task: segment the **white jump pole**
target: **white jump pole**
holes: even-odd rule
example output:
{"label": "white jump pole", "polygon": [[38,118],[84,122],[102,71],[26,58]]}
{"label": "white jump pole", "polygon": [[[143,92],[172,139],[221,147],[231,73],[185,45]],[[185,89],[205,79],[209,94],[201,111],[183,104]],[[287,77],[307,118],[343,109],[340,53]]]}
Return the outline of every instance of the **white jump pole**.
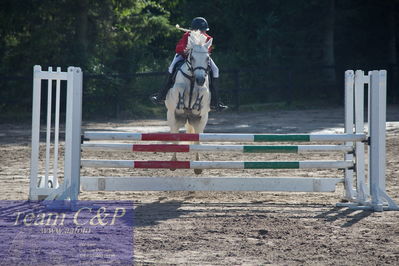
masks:
{"label": "white jump pole", "polygon": [[338,183],[344,182],[342,178],[337,178],[281,177],[197,177],[188,177],[182,176],[142,177],[138,176],[132,177],[88,177],[82,176],[82,190],[85,191],[268,191],[291,192],[334,192]]}

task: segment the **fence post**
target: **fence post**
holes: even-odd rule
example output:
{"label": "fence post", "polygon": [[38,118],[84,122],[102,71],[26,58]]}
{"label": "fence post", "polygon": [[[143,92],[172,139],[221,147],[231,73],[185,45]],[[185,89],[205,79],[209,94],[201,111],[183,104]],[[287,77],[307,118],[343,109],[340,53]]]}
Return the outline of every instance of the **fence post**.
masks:
{"label": "fence post", "polygon": [[288,90],[286,94],[286,99],[287,99],[286,103],[289,107],[292,103],[293,87],[293,71],[291,68],[288,72],[288,77],[287,82],[288,80],[287,90]]}
{"label": "fence post", "polygon": [[30,191],[29,196],[30,200],[38,200],[39,198],[36,191],[38,184],[38,176],[39,168],[38,170],[39,158],[40,136],[40,129],[41,95],[41,80],[39,76],[42,69],[41,66],[36,65],[34,66],[33,77],[34,78],[33,85],[33,93],[32,116],[32,121],[31,154]]}
{"label": "fence post", "polygon": [[386,82],[387,76],[386,71],[382,70],[383,71],[373,71],[370,80],[371,99],[370,100],[370,127],[369,132],[371,141],[370,146],[369,155],[371,159],[370,162],[370,188],[372,200],[372,205],[376,211],[383,211],[383,193],[385,193],[386,163],[386,147],[385,145],[386,137]]}
{"label": "fence post", "polygon": [[[354,86],[354,98],[355,102],[354,109],[355,115],[354,119],[355,125],[355,133],[364,133],[364,92],[365,88],[364,87],[366,79],[364,75],[364,71],[360,70],[356,70],[355,73]],[[365,177],[365,156],[364,158],[365,151],[365,147],[364,143],[360,142],[355,142],[356,164],[356,169],[357,191],[357,199],[360,203],[364,204],[369,196],[366,182]]]}
{"label": "fence post", "polygon": [[[345,133],[350,134],[354,134],[354,74],[353,70],[347,70],[345,73]],[[344,174],[345,178],[345,198],[350,201],[354,201],[356,192],[353,187],[353,175],[354,177],[353,169],[346,169]],[[345,160],[352,161],[354,156],[353,157],[353,151],[350,153],[345,153]],[[346,142],[344,145],[353,146],[353,142]]]}

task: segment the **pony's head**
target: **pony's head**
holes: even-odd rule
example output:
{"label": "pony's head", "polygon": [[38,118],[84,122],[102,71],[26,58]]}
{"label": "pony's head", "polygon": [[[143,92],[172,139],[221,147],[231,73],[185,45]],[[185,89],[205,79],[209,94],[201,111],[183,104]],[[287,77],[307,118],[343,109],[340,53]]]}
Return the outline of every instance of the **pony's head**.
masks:
{"label": "pony's head", "polygon": [[209,71],[209,63],[210,57],[209,52],[209,48],[212,44],[212,38],[207,43],[206,38],[200,31],[191,31],[189,38],[187,47],[189,51],[189,55],[188,60],[190,62],[192,71],[194,76],[195,76],[195,80],[198,86],[203,86]]}

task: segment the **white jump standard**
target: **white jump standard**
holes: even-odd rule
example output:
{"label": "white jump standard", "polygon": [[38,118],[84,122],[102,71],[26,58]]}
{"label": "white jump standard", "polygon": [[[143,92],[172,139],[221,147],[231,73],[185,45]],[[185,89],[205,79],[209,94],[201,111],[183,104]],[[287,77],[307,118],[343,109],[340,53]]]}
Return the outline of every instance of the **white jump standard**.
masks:
{"label": "white jump standard", "polygon": [[[64,200],[77,200],[81,189],[85,191],[271,191],[298,192],[334,192],[338,183],[344,183],[346,203],[337,205],[360,209],[368,209],[378,211],[399,209],[396,203],[386,194],[385,183],[385,173],[386,71],[372,71],[366,75],[361,71],[345,71],[345,133],[339,134],[216,134],[212,133],[190,134],[108,132],[82,132],[81,127],[82,95],[82,71],[75,67],[69,67],[67,72],[62,72],[59,67],[55,73],[51,68],[44,72],[40,66],[34,66],[32,133],[32,149],[29,199]],[[148,152],[228,152],[255,153],[343,152],[344,158],[340,161],[150,161],[81,159],[81,149],[107,151]],[[343,177],[330,178],[284,177],[232,177],[186,177],[151,177],[147,176],[125,177],[90,177],[80,176],[80,167],[141,168],[196,169],[344,169]],[[66,81],[66,115],[64,164],[64,172],[59,174],[59,145],[60,98],[61,82]],[[42,80],[48,80],[47,93],[47,124],[44,163],[44,167],[40,166],[40,138],[41,84]],[[364,131],[364,96],[365,84],[369,89],[369,133]],[[307,145],[257,145],[263,142],[334,142],[333,144]],[[163,141],[171,142],[175,144],[136,143],[93,143],[92,140],[122,140],[158,142]],[[52,80],[56,85],[54,139],[54,145],[51,144],[52,124]],[[177,141],[218,142],[214,144],[176,144]],[[232,145],[231,142],[256,142],[256,145]],[[365,146],[369,147],[367,159],[365,155]],[[51,160],[51,149],[53,149],[53,160]],[[369,166],[366,172],[366,159]],[[342,142],[338,146],[335,142]]]}

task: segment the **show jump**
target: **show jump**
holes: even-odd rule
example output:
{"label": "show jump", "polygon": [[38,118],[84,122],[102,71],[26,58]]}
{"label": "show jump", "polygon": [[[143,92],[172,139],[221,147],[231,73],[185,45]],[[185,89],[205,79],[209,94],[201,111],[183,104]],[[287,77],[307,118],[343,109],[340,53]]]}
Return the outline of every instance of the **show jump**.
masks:
{"label": "show jump", "polygon": [[[81,190],[86,191],[270,191],[293,192],[334,192],[338,183],[343,183],[345,188],[343,199],[347,202],[336,205],[359,209],[368,209],[376,211],[391,210],[398,210],[398,205],[387,195],[385,185],[386,173],[386,100],[387,72],[383,70],[367,72],[349,70],[345,72],[345,123],[344,134],[217,134],[211,133],[191,134],[108,132],[82,132],[81,126],[82,108],[82,85],[83,73],[79,67],[70,67],[63,73],[60,68],[44,70],[39,66],[34,66],[33,86],[32,144],[29,200],[77,200]],[[174,153],[179,152],[204,152],[215,153],[219,152],[258,153],[302,153],[335,152],[343,154],[342,160],[330,161],[196,161],[93,160],[81,158],[81,149],[104,151],[154,152]],[[231,176],[226,177],[186,176],[149,176],[123,177],[101,176],[80,176],[81,167],[126,168],[210,169],[342,169],[342,176],[330,178],[284,177],[263,177],[259,176],[247,177]],[[43,80],[48,80],[47,93],[46,131],[45,144],[40,144],[41,110],[46,109],[41,106]],[[66,82],[65,139],[65,143],[60,141],[61,89],[61,82]],[[116,140],[131,140],[135,143],[112,143]],[[281,142],[300,142],[301,145],[282,145]],[[364,117],[368,110],[368,131],[366,131]],[[365,93],[368,93],[368,109],[364,105]],[[179,144],[180,141],[193,141],[197,144]],[[109,143],[95,143],[96,140],[109,140]],[[64,147],[63,159],[59,154]],[[311,141],[312,145],[302,145]],[[56,87],[53,91],[53,82]]]}

